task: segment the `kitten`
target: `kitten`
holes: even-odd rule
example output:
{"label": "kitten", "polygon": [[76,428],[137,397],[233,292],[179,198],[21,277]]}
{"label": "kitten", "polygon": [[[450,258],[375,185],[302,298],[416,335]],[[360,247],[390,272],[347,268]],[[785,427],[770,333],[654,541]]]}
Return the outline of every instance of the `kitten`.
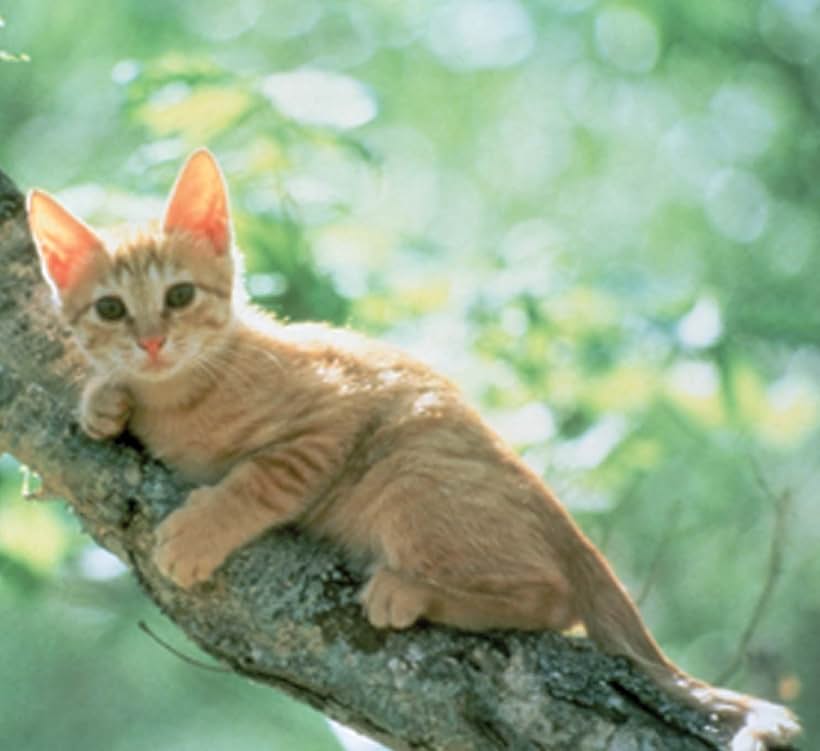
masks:
{"label": "kitten", "polygon": [[554,495],[464,401],[452,383],[399,351],[349,332],[318,325],[286,325],[251,309],[242,295],[224,178],[209,151],[199,150],[184,164],[170,197],[162,224],[109,244],[43,191],[31,191],[28,202],[30,227],[57,305],[88,358],[93,372],[84,388],[80,410],[82,427],[94,439],[112,438],[128,426],[154,456],[197,485],[183,506],[157,526],[154,562],[163,574],[185,589],[207,579],[231,553],[273,526],[293,523],[373,561],[373,574],[361,593],[364,610],[374,627],[402,629],[422,619],[471,630],[499,628],[564,630],[580,622],[605,652],[630,656],[663,687],[692,705],[716,714],[736,728],[733,751],[758,751],[768,744],[785,744],[800,730],[797,720],[783,707],[699,682],[683,673],[664,656],[604,558],[576,526]]}

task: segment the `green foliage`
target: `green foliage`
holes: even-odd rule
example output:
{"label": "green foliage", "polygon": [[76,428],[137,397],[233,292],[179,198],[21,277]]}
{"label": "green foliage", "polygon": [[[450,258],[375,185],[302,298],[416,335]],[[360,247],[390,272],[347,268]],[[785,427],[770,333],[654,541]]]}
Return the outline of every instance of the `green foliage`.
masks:
{"label": "green foliage", "polygon": [[[223,3],[145,1],[56,4],[35,0],[8,12],[7,43],[30,52],[31,65],[4,66],[0,84],[0,165],[23,185],[47,187],[92,221],[137,220],[156,213],[184,154],[201,143],[212,147],[226,168],[252,296],[281,316],[344,322],[399,343],[456,379],[500,431],[548,478],[636,593],[652,580],[643,608],[662,644],[692,672],[710,678],[730,663],[766,578],[777,493],[791,494],[784,564],[765,618],[749,644],[738,686],[795,701],[808,726],[807,747],[820,736],[814,708],[820,697],[820,674],[807,637],[820,627],[816,509],[820,428],[820,282],[817,111],[820,106],[820,10],[799,0],[753,0],[743,3],[567,0],[334,3],[329,0]],[[58,508],[22,504],[12,463],[0,463],[0,608],[14,608],[21,627],[4,633],[5,650],[38,651],[27,630],[40,618],[51,618],[89,660],[100,660],[101,621],[52,605],[71,561],[88,545]],[[105,641],[107,668],[89,666],[86,677],[117,684],[107,664],[133,647],[128,638]],[[88,595],[120,625],[137,610],[104,604],[113,581]],[[168,677],[168,702],[187,701],[171,675],[162,653],[145,660]],[[11,669],[22,696],[38,690],[35,673],[19,663]],[[124,668],[115,678],[135,686],[145,678]],[[68,654],[53,646],[47,660],[57,666]],[[87,749],[95,742],[78,730],[68,731]],[[79,724],[82,708],[73,706],[64,715]]]}
{"label": "green foliage", "polygon": [[[29,62],[30,58],[27,54],[23,53],[15,55],[5,50],[0,49],[0,62]],[[0,16],[0,30],[5,26],[5,20]]]}
{"label": "green foliage", "polygon": [[[55,574],[55,581],[27,598],[0,579],[0,600],[4,605],[4,634],[0,646],[0,656],[6,676],[14,677],[14,685],[3,693],[2,713],[3,731],[16,747],[30,751],[37,749],[109,749],[119,751],[143,751],[147,748],[178,749],[200,747],[215,751],[233,751],[238,748],[301,748],[319,751],[336,751],[340,746],[314,712],[264,688],[187,664],[158,645],[136,627],[139,619],[149,619],[158,630],[167,630],[130,580],[89,582],[68,567]],[[190,654],[195,649],[186,643],[181,649]]]}

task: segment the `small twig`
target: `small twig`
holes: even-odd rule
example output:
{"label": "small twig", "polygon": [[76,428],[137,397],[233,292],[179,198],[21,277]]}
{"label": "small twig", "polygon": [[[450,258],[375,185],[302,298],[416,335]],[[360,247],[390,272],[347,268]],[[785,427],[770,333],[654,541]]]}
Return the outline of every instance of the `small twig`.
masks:
{"label": "small twig", "polygon": [[787,489],[779,494],[775,493],[766,480],[757,463],[753,462],[755,477],[765,496],[773,503],[775,515],[770,547],[766,576],[759,596],[748,623],[740,639],[736,653],[728,665],[714,682],[723,685],[731,679],[741,666],[747,654],[748,647],[767,607],[782,569],[783,552],[785,545],[787,520],[791,499],[791,491]]}
{"label": "small twig", "polygon": [[641,605],[649,594],[655,582],[660,571],[660,565],[664,555],[667,550],[670,543],[677,533],[677,526],[683,504],[683,497],[678,497],[670,513],[664,530],[657,544],[656,549],[649,567],[648,573],[644,581],[640,591],[636,598],[636,604]]}
{"label": "small twig", "polygon": [[184,654],[157,635],[150,628],[144,621],[138,621],[138,627],[158,644],[175,656],[183,661],[201,669],[221,673],[231,673],[231,670],[219,666],[209,665]]}

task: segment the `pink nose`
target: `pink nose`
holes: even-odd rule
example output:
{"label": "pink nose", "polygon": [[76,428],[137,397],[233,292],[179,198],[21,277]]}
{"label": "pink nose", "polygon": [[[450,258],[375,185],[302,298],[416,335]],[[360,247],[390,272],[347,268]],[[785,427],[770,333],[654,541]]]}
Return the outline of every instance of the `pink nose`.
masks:
{"label": "pink nose", "polygon": [[137,340],[138,346],[147,352],[151,360],[156,360],[160,349],[162,348],[166,340],[165,336],[152,336],[150,337],[144,337]]}

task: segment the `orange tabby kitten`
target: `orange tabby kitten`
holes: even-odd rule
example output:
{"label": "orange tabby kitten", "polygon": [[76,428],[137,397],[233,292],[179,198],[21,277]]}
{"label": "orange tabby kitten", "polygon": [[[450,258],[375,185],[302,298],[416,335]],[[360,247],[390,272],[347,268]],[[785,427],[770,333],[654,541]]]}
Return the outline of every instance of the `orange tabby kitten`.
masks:
{"label": "orange tabby kitten", "polygon": [[224,180],[210,152],[199,149],[185,164],[173,188],[162,224],[109,244],[44,192],[33,190],[28,199],[30,226],[56,300],[94,370],[83,392],[80,412],[83,429],[96,440],[118,435],[127,425],[154,456],[200,487],[156,529],[155,563],[162,573],[185,589],[208,578],[231,553],[273,526],[294,523],[373,560],[373,574],[361,593],[368,620],[379,628],[407,628],[421,618],[470,630],[501,628],[563,630],[579,622],[604,650],[632,658],[662,686],[695,707],[717,714],[736,728],[733,751],[759,751],[769,744],[784,744],[800,730],[796,719],[783,707],[699,682],[683,673],[663,655],[610,567],[543,483],[465,403],[453,384],[403,353],[351,333],[318,325],[285,325],[248,308],[242,295]]}

